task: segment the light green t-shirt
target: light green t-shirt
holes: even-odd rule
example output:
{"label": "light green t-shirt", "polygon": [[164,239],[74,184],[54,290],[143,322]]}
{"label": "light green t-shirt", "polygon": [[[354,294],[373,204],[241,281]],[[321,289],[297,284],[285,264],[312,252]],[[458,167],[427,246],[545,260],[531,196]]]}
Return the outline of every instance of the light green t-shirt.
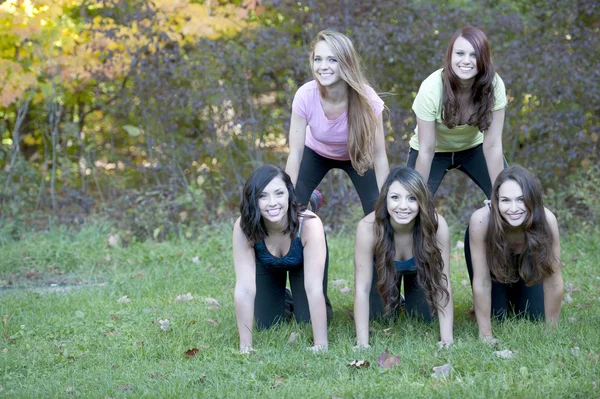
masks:
{"label": "light green t-shirt", "polygon": [[[483,143],[483,133],[478,130],[477,126],[461,125],[448,129],[442,122],[442,102],[443,96],[442,69],[434,72],[422,82],[418,93],[413,103],[412,108],[418,118],[425,121],[435,121],[436,139],[435,152],[454,152],[469,149]],[[493,81],[495,100],[493,111],[495,111],[505,108],[507,103],[504,83],[497,73]],[[414,133],[410,140],[410,147],[416,150],[419,150],[418,133],[418,127],[415,126]]]}

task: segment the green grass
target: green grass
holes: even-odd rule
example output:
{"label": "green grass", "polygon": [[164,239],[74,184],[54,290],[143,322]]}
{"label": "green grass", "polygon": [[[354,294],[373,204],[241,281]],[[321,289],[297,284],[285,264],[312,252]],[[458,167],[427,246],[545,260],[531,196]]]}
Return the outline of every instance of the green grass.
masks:
{"label": "green grass", "polygon": [[[352,293],[341,294],[340,288],[353,286],[352,253],[353,229],[347,229],[341,234],[329,234],[330,260],[330,281],[343,279],[346,283],[328,288],[336,315],[329,329],[330,351],[315,355],[305,350],[312,338],[309,326],[286,323],[265,332],[254,332],[255,353],[249,356],[239,355],[233,300],[234,276],[230,243],[231,225],[211,226],[196,240],[173,240],[161,243],[131,243],[122,249],[108,246],[109,227],[101,224],[88,226],[77,232],[59,229],[43,233],[12,234],[6,229],[0,231],[0,315],[5,318],[0,339],[0,397],[344,397],[587,397],[600,397],[600,282],[598,234],[576,234],[563,238],[564,281],[574,284],[573,303],[564,304],[558,331],[548,331],[543,324],[513,319],[493,327],[501,345],[494,349],[478,341],[475,319],[469,317],[471,294],[461,249],[452,251],[452,281],[455,293],[455,345],[448,350],[437,350],[438,324],[428,324],[402,316],[394,322],[373,323],[372,349],[354,352],[354,326],[345,309],[352,308]],[[387,348],[401,359],[401,365],[390,370],[377,367],[377,357]],[[432,367],[451,363],[451,375],[445,379],[431,378]],[[493,350],[510,349],[516,352],[516,358],[505,360],[495,357]],[[368,360],[371,365],[365,369],[353,369],[347,366],[352,360]],[[222,306],[214,311],[204,300],[209,297],[221,300]],[[189,292],[196,298],[189,302],[176,302],[174,297]],[[171,320],[171,330],[161,331],[158,318]],[[291,332],[301,333],[295,344],[287,344]],[[187,358],[184,353],[193,348],[199,349],[195,357]],[[118,301],[128,295],[130,302]]]}

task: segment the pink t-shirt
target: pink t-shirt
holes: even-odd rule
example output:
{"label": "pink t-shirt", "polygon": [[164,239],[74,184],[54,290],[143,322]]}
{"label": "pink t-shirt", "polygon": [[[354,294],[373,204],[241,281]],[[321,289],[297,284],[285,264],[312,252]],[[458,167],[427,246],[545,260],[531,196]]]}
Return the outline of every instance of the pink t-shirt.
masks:
{"label": "pink t-shirt", "polygon": [[[306,132],[305,145],[320,155],[327,158],[338,160],[350,160],[348,149],[348,124],[347,111],[335,120],[330,120],[326,118],[321,103],[320,95],[317,82],[313,80],[305,84],[298,89],[296,93],[292,104],[292,108],[295,113],[306,120],[308,125]],[[371,105],[376,116],[380,115],[384,107],[384,102],[370,86],[366,86]]]}

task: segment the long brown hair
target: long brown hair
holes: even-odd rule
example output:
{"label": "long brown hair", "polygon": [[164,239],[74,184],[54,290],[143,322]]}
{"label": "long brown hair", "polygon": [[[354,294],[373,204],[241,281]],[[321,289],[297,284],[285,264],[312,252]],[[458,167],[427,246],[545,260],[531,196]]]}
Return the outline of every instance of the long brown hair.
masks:
{"label": "long brown hair", "polygon": [[495,72],[488,40],[486,36],[480,29],[470,26],[465,26],[454,33],[447,49],[442,75],[443,89],[443,106],[442,121],[445,126],[452,128],[460,124],[461,111],[457,95],[461,87],[460,79],[453,71],[451,63],[454,43],[460,37],[466,39],[473,47],[476,53],[477,74],[471,88],[470,98],[475,107],[475,112],[469,117],[468,125],[475,126],[482,132],[486,131],[491,124],[495,98],[493,83]]}
{"label": "long brown hair", "polygon": [[[557,261],[552,251],[553,243],[553,234],[547,221],[542,198],[542,187],[540,182],[531,172],[519,165],[513,165],[503,170],[498,176],[492,189],[491,208],[491,215],[486,236],[486,259],[492,278],[500,282],[517,282],[521,277],[530,287],[553,273],[553,266]],[[515,255],[508,246],[506,231],[509,225],[499,212],[499,189],[502,184],[510,180],[515,182],[522,188],[524,203],[527,210],[527,216],[523,224],[525,243],[521,254]]]}
{"label": "long brown hair", "polygon": [[[413,231],[413,255],[417,269],[417,281],[425,291],[427,301],[432,309],[436,309],[445,300],[444,306],[448,302],[450,294],[446,287],[448,283],[447,278],[443,272],[444,264],[436,236],[438,224],[432,195],[420,174],[412,169],[404,167],[397,167],[389,174],[382,188],[375,207],[375,234],[376,240],[375,251],[376,265],[378,277],[377,289],[384,302],[386,313],[392,313],[398,305],[399,290],[398,283],[398,277],[394,265],[395,250],[394,235],[387,206],[387,199],[389,188],[393,182],[397,181],[416,198],[419,208]],[[439,296],[440,303],[436,303]]]}
{"label": "long brown hair", "polygon": [[[354,169],[361,175],[374,166],[374,153],[375,137],[377,129],[377,118],[372,108],[367,92],[368,81],[365,76],[359,57],[350,39],[341,33],[331,30],[323,30],[316,35],[311,47],[311,66],[313,62],[315,47],[321,41],[325,41],[337,58],[340,69],[340,76],[348,84],[348,104],[347,108],[348,122],[348,145],[351,162]],[[321,85],[315,77],[321,96],[327,99],[327,88]]]}

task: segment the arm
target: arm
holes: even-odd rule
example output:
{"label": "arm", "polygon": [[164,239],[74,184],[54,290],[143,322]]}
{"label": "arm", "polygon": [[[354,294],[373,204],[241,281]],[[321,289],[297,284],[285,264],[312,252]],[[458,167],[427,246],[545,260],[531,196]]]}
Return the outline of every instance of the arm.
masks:
{"label": "arm", "polygon": [[375,140],[375,153],[374,166],[376,177],[378,189],[380,190],[386,179],[389,173],[389,165],[387,156],[386,152],[385,141],[385,137],[382,114],[380,113],[377,118],[377,128]]}
{"label": "arm", "polygon": [[252,349],[252,329],[254,314],[254,303],[256,292],[256,282],[255,273],[256,269],[254,252],[240,226],[240,220],[238,219],[235,224],[233,234],[233,254],[236,279],[234,298],[236,316],[240,340],[240,352],[245,353]]}
{"label": "arm", "polygon": [[327,326],[327,320],[325,300],[323,289],[323,284],[326,256],[326,247],[325,236],[323,226],[321,220],[317,217],[303,220],[304,226],[301,233],[304,247],[304,282],[309,308],[313,333],[314,349],[328,349]]}
{"label": "arm", "polygon": [[374,224],[374,213],[371,213],[361,220],[357,228],[354,249],[354,258],[355,290],[354,305],[354,317],[357,341],[357,347],[369,347],[369,304],[373,275],[373,266],[375,239],[373,230]]}
{"label": "arm", "polygon": [[561,309],[564,285],[562,275],[560,259],[560,240],[557,221],[555,216],[550,211],[546,210],[546,217],[552,232],[553,240],[553,245],[552,250],[556,261],[553,267],[553,274],[543,279],[544,303],[545,316],[547,325],[552,326],[557,326]]}
{"label": "arm", "polygon": [[505,113],[505,108],[493,112],[492,121],[491,125],[484,135],[483,150],[490,178],[492,187],[498,174],[504,169],[504,164],[502,142],[502,135]]}
{"label": "arm", "polygon": [[436,137],[435,132],[435,121],[425,121],[417,117],[419,147],[418,154],[415,166],[415,170],[422,176],[425,182],[428,182],[432,161],[435,154]]}
{"label": "arm", "polygon": [[489,218],[489,211],[485,208],[481,208],[474,213],[471,217],[469,226],[470,246],[473,271],[473,280],[472,284],[474,305],[479,332],[480,339],[485,340],[493,340],[491,321],[491,289],[492,285],[491,278],[486,258],[485,240]]}
{"label": "arm", "polygon": [[288,173],[295,187],[297,181],[300,165],[302,158],[304,149],[307,123],[306,119],[301,117],[292,111],[289,135],[289,153],[285,169],[286,173]]}
{"label": "arm", "polygon": [[449,269],[450,259],[450,236],[448,226],[445,220],[442,216],[438,215],[438,230],[436,236],[439,245],[442,252],[442,256],[444,264],[443,273],[447,280],[447,289],[449,294],[448,301],[445,305],[440,294],[437,299],[439,304],[438,307],[439,311],[438,313],[440,332],[441,344],[446,345],[453,343],[453,320],[454,316],[453,309],[453,295],[451,286]]}

